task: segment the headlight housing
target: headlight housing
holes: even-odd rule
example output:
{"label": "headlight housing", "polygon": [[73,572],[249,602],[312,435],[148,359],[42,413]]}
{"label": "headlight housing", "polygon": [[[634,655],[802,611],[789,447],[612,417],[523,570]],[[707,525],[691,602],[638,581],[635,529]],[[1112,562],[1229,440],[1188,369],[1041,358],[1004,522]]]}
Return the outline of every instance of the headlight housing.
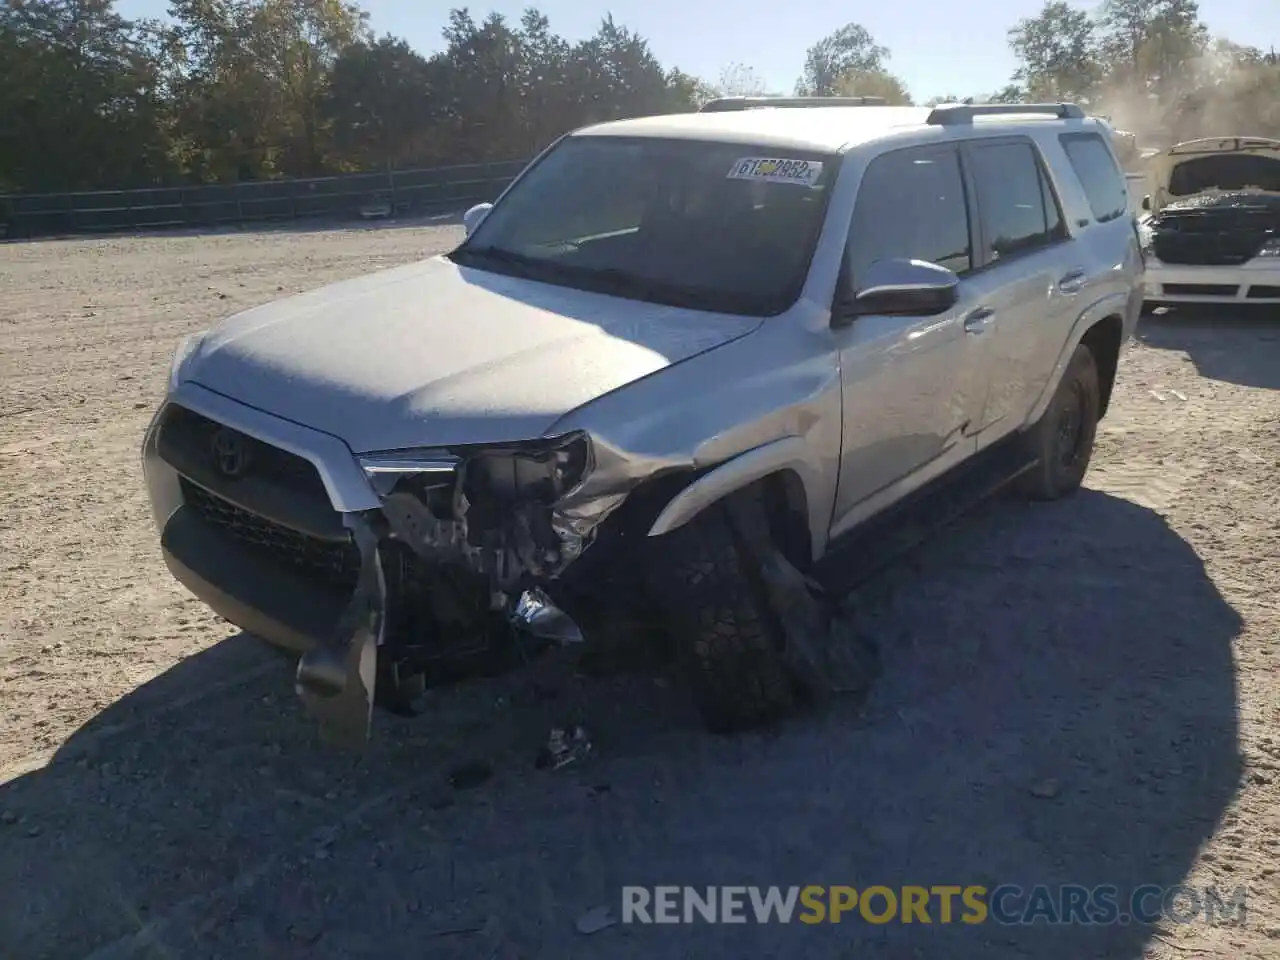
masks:
{"label": "headlight housing", "polygon": [[171,394],[185,378],[188,361],[196,353],[208,332],[204,331],[184,337],[180,342],[175,352],[170,368],[167,389]]}
{"label": "headlight housing", "polygon": [[478,447],[420,448],[364,454],[357,458],[377,492],[385,494],[400,479],[407,476],[444,475],[462,469],[464,490],[471,503],[483,501],[502,503],[529,502],[552,504],[576,490],[595,467],[590,440],[586,433],[576,432],[557,437],[519,443]]}

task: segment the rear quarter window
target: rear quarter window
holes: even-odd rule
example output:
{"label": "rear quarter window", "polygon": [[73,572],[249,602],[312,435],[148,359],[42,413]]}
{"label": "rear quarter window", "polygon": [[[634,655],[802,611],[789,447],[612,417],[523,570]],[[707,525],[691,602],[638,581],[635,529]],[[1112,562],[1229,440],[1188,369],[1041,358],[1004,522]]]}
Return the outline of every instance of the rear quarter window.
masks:
{"label": "rear quarter window", "polygon": [[1062,134],[1060,140],[1070,163],[1084,190],[1094,218],[1099,224],[1124,216],[1128,211],[1127,183],[1107,145],[1099,134]]}

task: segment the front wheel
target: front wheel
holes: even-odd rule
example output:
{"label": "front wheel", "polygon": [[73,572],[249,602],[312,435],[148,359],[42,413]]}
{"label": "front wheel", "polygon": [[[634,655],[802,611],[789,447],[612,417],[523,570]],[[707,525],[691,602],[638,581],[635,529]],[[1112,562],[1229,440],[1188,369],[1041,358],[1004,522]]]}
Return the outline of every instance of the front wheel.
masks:
{"label": "front wheel", "polygon": [[1029,436],[1031,452],[1037,460],[1036,466],[1019,479],[1020,491],[1035,500],[1054,500],[1073,494],[1081,485],[1090,463],[1101,406],[1101,393],[1098,370],[1092,350],[1082,344],[1076,348],[1055,394],[1041,419],[1032,429]]}
{"label": "front wheel", "polygon": [[680,528],[657,539],[648,571],[656,602],[670,632],[681,671],[708,730],[718,733],[731,733],[755,727],[786,715],[794,705],[795,684],[782,658],[783,637],[761,580],[761,574],[724,504],[711,507]]}

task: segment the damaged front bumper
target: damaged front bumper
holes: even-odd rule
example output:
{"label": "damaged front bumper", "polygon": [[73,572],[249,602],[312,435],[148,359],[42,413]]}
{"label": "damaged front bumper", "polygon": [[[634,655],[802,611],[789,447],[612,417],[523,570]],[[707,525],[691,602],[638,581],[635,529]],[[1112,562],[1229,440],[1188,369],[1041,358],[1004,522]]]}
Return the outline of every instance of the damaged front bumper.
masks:
{"label": "damaged front bumper", "polygon": [[[175,577],[226,619],[268,641],[300,652],[296,690],[331,741],[355,745],[367,739],[378,684],[388,682],[379,660],[407,662],[419,654],[435,654],[462,635],[516,631],[545,642],[570,643],[582,640],[581,628],[549,597],[547,588],[590,546],[597,527],[626,495],[586,483],[595,466],[590,440],[582,434],[497,449],[393,453],[356,458],[373,498],[365,496],[359,509],[335,511],[331,478],[310,458],[265,442],[223,411],[218,419],[172,403],[157,415],[144,444],[143,461],[166,562]],[[224,470],[229,452],[242,456],[239,471]],[[347,503],[358,503],[347,476]]]}

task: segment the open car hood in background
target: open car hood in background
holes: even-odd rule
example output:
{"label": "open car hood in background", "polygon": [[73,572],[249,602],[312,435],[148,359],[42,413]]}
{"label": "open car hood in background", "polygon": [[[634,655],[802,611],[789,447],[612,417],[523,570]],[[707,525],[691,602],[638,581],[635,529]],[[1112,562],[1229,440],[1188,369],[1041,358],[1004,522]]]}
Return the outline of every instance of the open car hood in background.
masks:
{"label": "open car hood in background", "polygon": [[[1258,137],[1240,137],[1203,138],[1178,143],[1151,159],[1149,173],[1151,188],[1151,212],[1155,213],[1173,203],[1199,194],[1212,192],[1235,193],[1247,192],[1248,188],[1261,188],[1260,192],[1280,193],[1280,140]],[[1241,183],[1241,162],[1228,158],[1255,157],[1247,179],[1259,179],[1262,183]],[[1221,176],[1214,176],[1212,165],[1217,157],[1224,158]]]}

